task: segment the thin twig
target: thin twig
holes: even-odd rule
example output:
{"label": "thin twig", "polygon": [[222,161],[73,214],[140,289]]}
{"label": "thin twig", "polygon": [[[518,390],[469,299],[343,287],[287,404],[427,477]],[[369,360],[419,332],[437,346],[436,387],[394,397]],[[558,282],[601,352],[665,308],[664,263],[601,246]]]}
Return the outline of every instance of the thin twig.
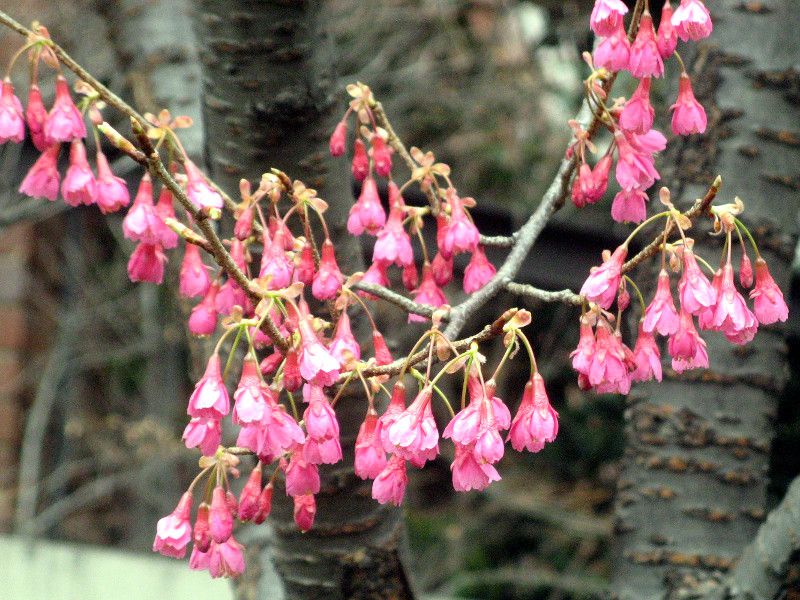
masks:
{"label": "thin twig", "polygon": [[398,293],[379,285],[362,282],[358,282],[350,286],[353,289],[365,292],[371,294],[394,304],[407,312],[430,318],[434,315],[435,308],[428,305],[418,303]]}
{"label": "thin twig", "polygon": [[559,291],[550,291],[538,289],[531,285],[512,282],[505,287],[511,292],[535,300],[546,302],[556,302],[581,306],[585,301],[584,297],[567,289]]}

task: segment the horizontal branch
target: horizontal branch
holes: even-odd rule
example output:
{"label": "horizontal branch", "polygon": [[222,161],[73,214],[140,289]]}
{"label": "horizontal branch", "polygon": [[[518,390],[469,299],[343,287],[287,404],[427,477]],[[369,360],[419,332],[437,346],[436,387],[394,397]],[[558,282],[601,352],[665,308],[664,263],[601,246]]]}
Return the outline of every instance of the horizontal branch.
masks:
{"label": "horizontal branch", "polygon": [[519,232],[515,232],[509,236],[494,236],[480,235],[480,242],[483,246],[501,248],[510,248],[515,244],[519,236]]}
{"label": "horizontal branch", "polygon": [[575,293],[568,289],[557,291],[552,291],[542,290],[531,285],[525,284],[521,284],[514,282],[507,283],[506,289],[511,292],[534,300],[546,302],[557,302],[575,305],[576,306],[582,306],[586,300],[583,296]]}
{"label": "horizontal branch", "polygon": [[365,292],[371,294],[387,301],[401,308],[407,312],[430,318],[432,318],[435,310],[433,306],[418,303],[400,294],[380,285],[362,282],[358,282],[350,286],[353,289]]}

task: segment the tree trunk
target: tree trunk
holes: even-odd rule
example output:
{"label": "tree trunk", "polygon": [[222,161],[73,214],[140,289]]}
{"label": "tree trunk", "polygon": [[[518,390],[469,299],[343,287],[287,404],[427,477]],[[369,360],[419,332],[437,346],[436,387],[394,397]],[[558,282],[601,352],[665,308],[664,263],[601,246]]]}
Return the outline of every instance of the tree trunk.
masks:
{"label": "tree trunk", "polygon": [[[326,140],[341,115],[343,104],[334,100],[335,88],[333,48],[322,28],[319,2],[305,1],[255,2],[243,0],[205,0],[197,4],[196,25],[203,66],[207,163],[216,181],[232,192],[238,189],[239,178],[257,179],[274,166],[314,188],[331,204],[327,216],[341,269],[351,273],[364,265],[358,240],[347,234],[345,224],[352,197],[346,163],[329,159]],[[358,480],[352,473],[353,442],[367,405],[363,397],[354,396],[340,399],[337,408],[345,454],[344,463],[323,471],[323,486],[318,498],[317,520],[312,530],[302,535],[293,523],[291,501],[276,494],[272,518],[275,534],[271,551],[263,536],[254,537],[248,553],[251,558],[246,575],[238,586],[240,597],[276,597],[258,581],[260,570],[253,559],[260,554],[262,566],[271,552],[287,599],[412,598],[403,563],[404,533],[401,511],[375,503],[370,497],[369,484]]]}
{"label": "tree trunk", "polygon": [[[780,327],[762,327],[754,341],[744,347],[731,346],[718,334],[707,335],[711,370],[679,376],[665,375],[665,383],[638,387],[631,393],[627,414],[627,445],[617,497],[618,561],[612,589],[619,598],[642,600],[663,598],[672,590],[698,580],[708,571],[729,569],[756,532],[766,510],[766,477],[778,397],[786,377],[787,363],[783,333]],[[704,191],[717,173],[723,177],[721,201],[727,202],[739,195],[746,203],[745,221],[754,233],[775,278],[788,290],[791,243],[799,200],[797,125],[800,121],[798,83],[800,8],[793,0],[753,3],[726,0],[709,4],[715,18],[714,36],[698,46],[690,70],[698,97],[709,113],[709,130],[684,142],[675,139],[666,180],[680,206],[687,206]],[[721,250],[721,241],[695,232],[698,252],[713,256]],[[671,97],[677,86],[669,86]]]}

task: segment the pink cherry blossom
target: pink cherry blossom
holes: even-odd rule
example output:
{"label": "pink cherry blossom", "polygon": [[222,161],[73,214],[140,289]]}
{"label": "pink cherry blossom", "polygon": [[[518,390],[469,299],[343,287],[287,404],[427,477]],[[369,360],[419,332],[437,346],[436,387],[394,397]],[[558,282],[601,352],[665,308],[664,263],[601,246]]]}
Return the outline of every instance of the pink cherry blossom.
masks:
{"label": "pink cherry blossom", "polygon": [[304,532],[310,530],[313,526],[316,513],[316,502],[313,494],[294,496],[294,520],[300,530]]}
{"label": "pink cherry blossom", "polygon": [[309,462],[305,457],[304,448],[298,446],[292,453],[288,464],[285,469],[286,481],[286,495],[294,497],[309,494],[315,494],[319,492],[320,488],[320,478],[317,464]]}
{"label": "pink cherry blossom", "polygon": [[396,454],[410,461],[416,466],[420,467],[437,455],[439,450],[438,446],[439,434],[433,415],[431,407],[432,391],[430,387],[424,387],[418,394],[414,401],[406,408],[388,428],[388,436]]}
{"label": "pink cherry blossom", "polygon": [[[190,567],[195,568],[193,564],[196,558],[195,552],[207,553],[210,548],[212,542],[209,531],[209,517],[210,507],[208,503],[203,500],[198,507],[197,513],[193,530],[192,539],[194,543],[194,550],[190,559]],[[207,554],[202,562],[206,565],[198,568],[207,568],[208,563]]]}
{"label": "pink cherry blossom", "polygon": [[653,126],[655,111],[650,102],[651,77],[645,77],[641,79],[637,88],[625,105],[620,115],[619,120],[620,127],[626,130],[641,134],[648,132]]}
{"label": "pink cherry blossom", "polygon": [[380,135],[374,134],[371,139],[371,154],[374,164],[376,173],[383,177],[391,177],[392,160],[391,157],[393,150]]}
{"label": "pink cherry blossom", "polygon": [[678,40],[678,36],[671,22],[673,13],[670,0],[666,0],[662,9],[661,19],[658,30],[657,40],[657,44],[661,57],[665,60],[672,56],[677,46]]}
{"label": "pink cherry blossom", "polygon": [[27,173],[19,188],[19,192],[31,197],[43,197],[53,201],[57,198],[59,189],[59,183],[60,177],[57,166],[58,157],[60,149],[60,144],[54,144],[43,152]]}
{"label": "pink cherry blossom", "polygon": [[225,542],[231,536],[233,528],[233,516],[226,500],[226,496],[225,491],[222,486],[218,485],[213,489],[212,500],[209,515],[209,533],[213,541],[219,543]]}
{"label": "pink cherry blossom", "polygon": [[362,479],[373,479],[377,477],[387,464],[386,454],[381,442],[381,424],[374,409],[370,409],[359,429],[355,445],[355,474]]}
{"label": "pink cherry blossom", "polygon": [[344,278],[337,263],[333,243],[327,238],[323,243],[321,253],[319,268],[313,280],[312,290],[313,296],[319,300],[330,300],[336,297],[341,289]]}
{"label": "pink cherry blossom", "polygon": [[781,290],[774,280],[770,273],[766,262],[759,255],[755,262],[755,288],[750,292],[750,296],[754,301],[754,312],[756,317],[761,324],[770,324],[780,321],[786,321],[788,317],[788,309]]}
{"label": "pink cherry blossom", "polygon": [[299,258],[296,259],[296,265],[294,271],[294,277],[296,281],[301,281],[305,286],[310,286],[313,282],[315,270],[315,265],[313,249],[310,244],[305,243],[299,253]]}
{"label": "pink cherry blossom", "polygon": [[643,330],[648,333],[652,333],[656,331],[663,336],[671,335],[677,331],[679,326],[679,316],[675,307],[671,291],[669,274],[666,270],[662,269],[658,277],[657,291],[652,301],[645,310],[644,319],[642,325]]}
{"label": "pink cherry blossom", "polygon": [[133,282],[146,282],[160,284],[163,282],[164,270],[167,258],[159,244],[150,244],[142,242],[137,245],[130,257],[127,268],[129,279]]}
{"label": "pink cherry blossom", "polygon": [[631,47],[628,69],[634,77],[640,78],[649,77],[662,77],[664,73],[664,65],[658,47],[651,14],[646,8],[641,16],[638,33]]}
{"label": "pink cherry blossom", "polygon": [[558,414],[550,403],[546,391],[544,381],[540,374],[536,371],[525,387],[521,404],[512,422],[508,436],[513,448],[518,451],[525,449],[531,452],[537,452],[543,449],[545,444],[554,441],[558,432]]}
{"label": "pink cherry blossom", "polygon": [[681,76],[679,84],[679,93],[676,103],[670,107],[673,112],[672,121],[672,131],[677,135],[689,135],[699,133],[703,133],[706,129],[707,123],[707,119],[705,111],[701,104],[695,98],[689,76],[685,72]]}
{"label": "pink cherry blossom", "polygon": [[240,494],[238,506],[238,518],[242,521],[248,521],[254,518],[259,510],[259,501],[262,491],[261,483],[262,479],[262,469],[260,461],[252,470]]}
{"label": "pink cherry blossom", "polygon": [[198,447],[204,456],[213,456],[220,445],[221,439],[221,426],[219,420],[213,418],[195,417],[190,420],[183,433],[182,437],[187,448],[191,448]]}
{"label": "pink cherry blossom", "polygon": [[573,183],[572,194],[573,203],[580,208],[588,204],[596,203],[605,193],[607,189],[610,170],[612,165],[612,159],[610,155],[604,155],[592,169],[585,163],[582,164]]}
{"label": "pink cherry blossom", "polygon": [[640,322],[637,340],[633,352],[636,368],[631,374],[631,380],[641,382],[655,379],[660,382],[662,379],[662,369],[660,353],[653,334],[645,331]]}
{"label": "pink cherry blossom", "polygon": [[194,205],[202,209],[215,208],[221,210],[224,204],[222,197],[215,189],[213,189],[204,175],[196,165],[191,160],[185,159],[184,166],[187,180],[186,185],[186,193],[188,197]]}
{"label": "pink cherry blossom", "polygon": [[735,287],[733,268],[729,262],[723,266],[722,279],[712,322],[714,329],[722,331],[728,340],[737,344],[743,344],[751,341],[755,334],[758,324],[755,316],[748,307],[744,298]]}
{"label": "pink cherry blossom", "polygon": [[341,314],[336,326],[329,348],[330,352],[339,362],[343,368],[354,360],[360,360],[361,356],[361,349],[351,330],[350,319],[345,309]]}
{"label": "pink cherry blossom", "polygon": [[264,398],[268,402],[260,422],[242,425],[237,441],[237,445],[252,450],[264,462],[270,462],[290,449],[305,442],[305,436],[301,428],[292,416],[287,413],[285,408],[276,401],[272,394],[265,394]]}
{"label": "pink cherry blossom", "polygon": [[272,482],[268,482],[261,492],[258,498],[257,510],[252,519],[255,524],[260,524],[264,522],[271,511],[272,504],[273,486]]}
{"label": "pink cherry blossom", "polygon": [[613,33],[601,41],[596,48],[593,55],[594,64],[598,67],[602,67],[615,72],[620,71],[627,68],[629,64],[631,51],[631,45],[628,39],[623,23],[620,21]]}
{"label": "pink cherry blossom", "polygon": [[679,373],[693,368],[708,368],[708,358],[706,348],[706,343],[699,335],[694,325],[692,315],[685,310],[681,310],[680,317],[680,325],[678,331],[670,337],[668,345],[669,352],[672,358],[672,368]]}
{"label": "pink cherry blossom", "polygon": [[259,274],[259,277],[265,278],[269,278],[267,285],[268,289],[273,290],[282,289],[288,287],[291,283],[293,266],[286,253],[283,246],[283,234],[279,229],[271,239],[267,232],[262,232],[263,240],[263,248]]}
{"label": "pink cherry blossom", "polygon": [[450,283],[453,277],[454,261],[453,257],[446,258],[441,252],[438,251],[431,264],[431,271],[433,279],[437,286],[443,287]]}
{"label": "pink cherry blossom", "polygon": [[374,354],[377,365],[387,365],[393,362],[393,358],[383,335],[377,330],[373,330],[373,342]]}
{"label": "pink cherry blossom", "polygon": [[234,395],[234,406],[232,416],[233,422],[237,424],[247,424],[260,422],[268,408],[267,399],[272,393],[267,386],[263,384],[260,375],[259,366],[256,360],[251,354],[244,359],[240,380]]}
{"label": "pink cherry blossom", "polygon": [[[504,453],[503,441],[499,434],[500,424],[495,416],[495,403],[488,392],[489,386],[484,386],[478,377],[471,374],[469,382],[470,404],[455,415],[443,432],[443,437],[452,439],[458,444],[471,447],[475,454],[475,459],[480,463],[488,463],[493,464],[500,460]],[[503,413],[508,410],[500,401]],[[490,391],[494,394],[493,384]]]}
{"label": "pink cherry blossom", "polygon": [[386,467],[378,474],[373,483],[372,488],[372,498],[382,504],[391,503],[397,506],[401,504],[403,499],[408,480],[406,469],[406,461],[398,455],[392,455],[388,461]]}
{"label": "pink cherry blossom", "polygon": [[342,460],[342,452],[339,439],[340,431],[338,421],[334,411],[320,386],[305,384],[303,391],[303,396],[308,405],[303,415],[307,433],[307,437],[304,452],[306,460],[315,464],[334,464]]}
{"label": "pink cherry blossom", "polygon": [[[432,270],[430,265],[423,265],[422,281],[419,287],[414,293],[414,298],[415,302],[436,308],[446,304],[447,300],[443,292],[438,286],[434,280]],[[408,317],[408,322],[426,322],[428,319],[422,316],[410,313]]]}
{"label": "pink cherry blossom", "polygon": [[451,466],[453,487],[457,491],[484,490],[493,482],[502,479],[493,464],[479,461],[476,457],[474,448],[475,444],[465,445],[455,443],[455,457]]}
{"label": "pink cherry blossom", "polygon": [[[369,267],[362,278],[362,282],[370,284],[379,285],[385,287],[389,287],[390,285],[387,272],[389,264],[378,261],[374,261]],[[360,295],[369,299],[377,299],[376,297],[364,292],[359,292]]]}
{"label": "pink cherry blossom", "polygon": [[192,536],[192,528],[190,522],[190,515],[192,503],[192,497],[191,492],[185,492],[173,512],[159,520],[156,527],[156,535],[153,543],[152,550],[166,556],[182,559],[185,555],[187,546]]}
{"label": "pink cherry blossom", "polygon": [[222,378],[221,367],[221,360],[218,354],[214,353],[209,359],[204,374],[197,383],[188,403],[187,412],[190,416],[220,419],[228,414],[230,409],[230,403],[228,393]]}
{"label": "pink cherry blossom", "polygon": [[604,262],[600,267],[592,267],[589,276],[582,286],[580,294],[605,309],[610,308],[617,294],[621,277],[621,269],[627,254],[627,245],[621,245],[609,256],[604,256]]}
{"label": "pink cherry blossom", "polygon": [[713,29],[713,25],[709,11],[705,6],[701,0],[681,0],[680,6],[674,12],[671,19],[671,23],[680,39],[684,41],[692,40],[695,41],[705,38],[711,35]]}
{"label": "pink cherry blossom", "polygon": [[464,272],[463,285],[464,291],[469,294],[476,292],[482,288],[493,278],[496,273],[496,268],[488,261],[483,248],[480,244],[473,253],[471,259]]}
{"label": "pink cherry blossom", "polygon": [[199,336],[207,336],[213,334],[216,328],[217,319],[216,298],[219,288],[218,284],[214,282],[209,287],[202,301],[192,309],[188,322],[189,331],[194,335]]}
{"label": "pink cherry blossom", "polygon": [[380,427],[379,436],[385,451],[388,453],[394,452],[395,448],[389,437],[389,429],[397,420],[400,415],[403,414],[406,408],[405,395],[405,386],[401,381],[397,381],[393,388],[389,405],[383,414],[379,418]]}
{"label": "pink cherry blossom", "polygon": [[336,126],[329,140],[329,150],[331,155],[335,157],[343,155],[345,150],[347,130],[347,122],[342,119]]}
{"label": "pink cherry blossom", "polygon": [[465,252],[474,252],[479,242],[480,235],[477,228],[468,215],[463,205],[463,200],[459,198],[454,188],[449,188],[447,192],[447,202],[450,208],[450,219],[439,247],[442,254],[446,257]]}
{"label": "pink cherry blossom", "polygon": [[208,570],[213,578],[225,577],[226,578],[239,576],[244,572],[245,566],[244,554],[242,545],[236,541],[234,537],[230,536],[224,543],[212,543],[209,551]]}
{"label": "pink cherry blossom", "polygon": [[209,275],[207,266],[203,262],[199,247],[193,244],[186,243],[184,255],[180,270],[179,281],[179,292],[182,296],[187,297],[205,296],[211,284],[211,279]]}
{"label": "pink cherry blossom", "polygon": [[72,206],[89,205],[95,203],[96,191],[96,185],[95,178],[87,159],[85,146],[79,138],[71,142],[70,149],[70,164],[61,185],[61,193],[66,203]]}
{"label": "pink cherry blossom", "polygon": [[354,235],[360,235],[366,231],[369,235],[375,235],[386,224],[386,215],[381,203],[375,179],[367,176],[363,183],[361,192],[357,201],[350,209],[347,225],[348,231]]}
{"label": "pink cherry blossom", "polygon": [[46,136],[44,132],[44,128],[47,117],[47,111],[43,103],[40,88],[33,82],[29,89],[27,107],[26,106],[25,116],[34,146],[41,152],[45,151],[52,143]]}
{"label": "pink cherry blossom", "polygon": [[15,94],[13,85],[7,76],[2,83],[2,90],[0,93],[0,144],[10,141],[17,143],[22,142],[25,137],[25,123],[23,115],[22,105]]}
{"label": "pink cherry blossom", "polygon": [[330,386],[338,380],[340,369],[340,363],[321,342],[305,317],[301,317],[299,323],[299,329],[301,337],[301,350],[299,358],[299,371],[305,381],[323,386]]}
{"label": "pink cherry blossom", "polygon": [[156,212],[153,202],[153,190],[152,183],[149,173],[145,173],[140,182],[137,193],[131,206],[123,220],[122,226],[125,237],[131,240],[154,244],[160,242],[159,230],[162,225],[162,221]]}
{"label": "pink cherry blossom", "polygon": [[615,172],[616,179],[623,190],[648,189],[660,176],[654,164],[653,150],[649,147],[650,137],[654,130],[642,136],[630,132],[626,135],[621,129],[614,133],[618,151],[618,159]]}
{"label": "pink cherry blossom", "polygon": [[404,213],[399,205],[391,208],[386,225],[378,232],[373,252],[373,261],[387,263],[393,263],[399,266],[405,266],[413,263],[414,258],[410,238],[403,226]]}
{"label": "pink cherry blossom", "polygon": [[98,172],[95,189],[96,195],[96,202],[102,213],[107,214],[118,210],[123,207],[128,206],[130,198],[127,185],[123,179],[114,175],[110,168],[106,156],[102,151],[98,149],[96,157],[97,172]]}
{"label": "pink cherry blossom", "polygon": [[369,173],[369,160],[364,142],[359,138],[355,140],[353,150],[353,156],[351,168],[354,179],[358,181],[364,181],[367,177]]}
{"label": "pink cherry blossom", "polygon": [[50,143],[57,142],[68,142],[86,137],[86,129],[83,117],[73,102],[67,81],[62,75],[58,75],[55,84],[56,98],[44,124],[44,136]]}
{"label": "pink cherry blossom", "polygon": [[254,204],[250,204],[238,212],[234,226],[234,236],[239,240],[244,241],[252,235],[253,227],[253,223],[255,215],[255,208]]}
{"label": "pink cherry blossom", "polygon": [[684,247],[683,254],[683,273],[678,284],[679,296],[682,310],[694,315],[698,315],[716,305],[717,294],[714,288],[702,272],[692,250]]}
{"label": "pink cherry blossom", "polygon": [[746,288],[752,287],[754,280],[753,267],[748,254],[743,250],[740,262],[739,275],[739,280],[741,285]]}
{"label": "pink cherry blossom", "polygon": [[646,205],[648,198],[646,193],[641,189],[634,188],[629,190],[622,190],[616,194],[612,203],[611,211],[611,215],[614,220],[618,222],[622,222],[641,223],[646,217]]}
{"label": "pink cherry blossom", "polygon": [[587,318],[580,318],[579,339],[577,348],[570,354],[573,368],[579,373],[588,376],[591,366],[595,349],[595,337],[593,328],[590,322]]}
{"label": "pink cherry blossom", "polygon": [[629,10],[622,0],[596,0],[590,18],[590,26],[593,32],[599,36],[603,36],[612,35],[617,28],[623,24],[623,17]]}
{"label": "pink cherry blossom", "polygon": [[589,382],[592,386],[601,387],[606,391],[617,390],[624,395],[629,389],[630,383],[628,363],[626,353],[620,338],[605,321],[601,320],[596,328],[595,351],[588,374]]}

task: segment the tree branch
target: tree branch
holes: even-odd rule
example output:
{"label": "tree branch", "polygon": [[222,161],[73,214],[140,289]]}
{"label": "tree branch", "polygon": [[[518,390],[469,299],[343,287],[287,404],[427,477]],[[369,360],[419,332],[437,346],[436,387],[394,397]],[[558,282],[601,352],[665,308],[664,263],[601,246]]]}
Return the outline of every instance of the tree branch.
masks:
{"label": "tree branch", "polygon": [[430,318],[432,317],[436,309],[431,306],[414,302],[414,301],[398,293],[379,285],[362,282],[358,282],[350,286],[353,289],[362,291],[371,294],[387,301],[401,308],[407,312]]}
{"label": "tree branch", "polygon": [[530,285],[511,282],[507,284],[506,289],[511,292],[534,300],[546,302],[557,302],[581,306],[587,300],[582,296],[575,293],[568,289],[557,291],[550,291],[538,289]]}

